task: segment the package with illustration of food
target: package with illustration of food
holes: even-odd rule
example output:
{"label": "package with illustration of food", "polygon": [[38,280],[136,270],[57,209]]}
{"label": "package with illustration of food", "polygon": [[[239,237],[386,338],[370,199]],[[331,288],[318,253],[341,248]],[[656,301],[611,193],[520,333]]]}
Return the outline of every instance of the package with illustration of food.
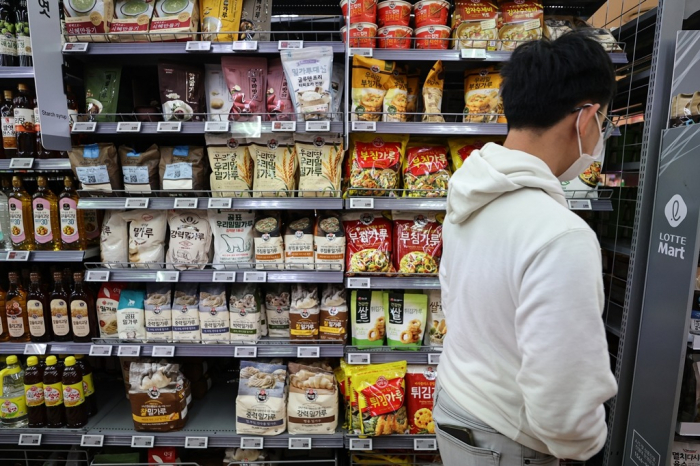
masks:
{"label": "package with illustration of food", "polygon": [[65,20],[65,31],[70,42],[108,42],[107,32],[110,33],[110,26],[114,17],[114,5],[113,0],[66,0],[63,5]]}
{"label": "package with illustration of food", "polygon": [[407,114],[406,116],[408,95],[407,90],[408,82],[408,78],[404,68],[395,66],[394,70],[389,78],[385,82],[386,93],[384,97],[383,106],[383,116],[382,121],[389,122],[403,122],[407,121]]}
{"label": "package with illustration of food", "polygon": [[155,8],[150,27],[150,41],[179,41],[196,40],[191,33],[199,31],[199,15],[200,13],[197,0],[156,0]]}
{"label": "package with illustration of food", "polygon": [[100,248],[101,262],[108,268],[120,268],[128,266],[128,233],[127,224],[122,215],[124,211],[112,210],[107,210],[105,215],[100,233]]}
{"label": "package with illustration of food", "polygon": [[149,24],[153,16],[155,0],[116,0],[113,19],[110,28],[110,33],[109,38],[110,42],[148,42],[149,38],[148,34]]}
{"label": "package with illustration of food", "polygon": [[225,285],[221,283],[202,283],[200,287],[199,309],[201,334],[203,343],[229,343],[230,339],[230,324],[228,303],[226,297]]}
{"label": "package with illustration of food", "polygon": [[292,300],[290,310],[290,339],[295,340],[314,340],[318,338],[319,328],[319,306],[318,287],[314,284],[296,284],[292,286]]}
{"label": "package with illustration of food", "polygon": [[[165,62],[158,62],[158,70],[160,97],[164,121],[205,121],[206,101],[204,94],[204,73],[202,67],[189,64]],[[188,0],[164,0],[168,1],[180,1],[184,2]]]}
{"label": "package with illustration of food", "polygon": [[192,190],[199,191],[207,189],[206,176],[208,168],[203,148],[199,146],[171,146],[169,147],[161,147],[161,155],[159,169],[161,184],[163,190],[180,191],[180,193],[171,195],[177,196],[192,195],[196,196],[200,193],[194,193],[186,194],[181,191]]}
{"label": "package with illustration of food", "polygon": [[601,160],[593,162],[585,171],[573,180],[562,182],[562,187],[567,198],[597,198],[598,195],[595,191],[601,178],[601,171],[603,160],[604,162],[605,150],[602,155]]}
{"label": "package with illustration of food", "polygon": [[315,136],[311,135],[300,135],[295,137],[295,149],[298,160],[300,176],[299,181],[299,197],[340,197],[342,166],[344,153],[343,138],[338,135]]}
{"label": "package with illustration of food", "polygon": [[349,274],[356,273],[366,273],[389,272],[393,271],[392,264],[392,239],[393,229],[392,222],[380,213],[381,212],[348,212],[343,214],[343,222],[345,230],[347,246],[346,269]]}
{"label": "package with illustration of food", "polygon": [[86,111],[91,121],[102,122],[112,122],[116,121],[117,104],[119,95],[120,84],[122,68],[120,65],[106,65],[97,64],[93,65],[86,65],[84,74]]}
{"label": "package with illustration of food", "polygon": [[359,412],[361,416],[360,430],[363,435],[376,436],[408,433],[409,425],[406,404],[406,391],[404,377],[406,373],[406,361],[390,363],[370,366],[367,371],[361,372],[352,377],[352,387],[356,393]]}
{"label": "package with illustration of food", "polygon": [[221,64],[216,64],[205,64],[205,92],[208,117],[208,121],[228,121],[229,113],[233,104],[233,100],[228,88]]}
{"label": "package with illustration of food", "polygon": [[167,211],[148,209],[137,209],[121,213],[122,218],[128,223],[129,241],[128,245],[129,261],[133,267],[142,268],[161,268],[164,261],[165,250],[165,242],[167,223]]}
{"label": "package with illustration of food", "polygon": [[145,312],[146,337],[148,341],[172,341],[172,322],[171,285],[168,283],[148,283],[146,289],[146,298],[144,302]]}
{"label": "package with illustration of food", "polygon": [[143,342],[146,337],[144,306],[145,294],[143,290],[127,290],[121,291],[117,313],[117,319],[119,339],[134,342]]}
{"label": "package with illustration of food", "polygon": [[394,292],[388,292],[388,308],[386,312],[386,326],[387,344],[391,349],[400,350],[418,350],[422,345],[423,335],[426,328],[426,323],[428,303],[428,298],[425,294]]}
{"label": "package with illustration of food", "polygon": [[288,420],[288,433],[293,435],[300,434],[331,434],[335,433],[338,421],[339,410],[337,389],[333,372],[327,371],[323,369],[306,365],[290,362],[288,366],[289,374],[289,391],[287,412]]}
{"label": "package with illustration of food", "polygon": [[[100,331],[100,337],[105,338],[118,338],[118,332],[117,312],[121,293],[126,285],[123,283],[103,283],[100,288],[97,296],[96,309]],[[50,304],[51,308],[53,328],[55,336],[64,336],[70,334],[69,316],[65,301],[59,300],[52,300]]]}
{"label": "package with illustration of food", "polygon": [[254,230],[255,259],[256,269],[282,269],[284,261],[284,239],[282,235],[282,224],[280,214],[275,212],[259,211],[256,216]]}
{"label": "package with illustration of food", "polygon": [[160,153],[157,145],[153,144],[142,152],[138,152],[134,149],[125,145],[120,146],[118,151],[122,169],[124,184],[124,188],[126,192],[142,193],[146,194],[160,189],[159,184],[159,179],[158,168],[160,161]]}
{"label": "package with illustration of food", "polygon": [[332,121],[331,109],[333,109],[331,89],[331,78],[333,67],[333,48],[329,46],[320,47],[307,47],[299,49],[286,49],[280,51],[282,61],[288,85],[292,90],[292,99],[300,121]]}
{"label": "package with illustration of food", "polygon": [[444,73],[442,61],[438,60],[432,67],[426,78],[422,91],[424,107],[424,114],[422,118],[422,122],[445,122],[442,112],[442,104],[444,84]]}
{"label": "package with illustration of food", "polygon": [[208,218],[214,237],[214,249],[213,268],[220,269],[250,268],[250,264],[254,261],[253,250],[254,236],[253,232],[255,217],[254,211],[242,211],[234,210],[214,209],[208,211]]}
{"label": "package with illustration of food", "polygon": [[258,117],[266,118],[266,96],[267,58],[251,58],[226,56],[221,59],[222,68],[229,92],[232,97],[233,103],[229,115],[229,121],[254,121]]}
{"label": "package with illustration of food", "polygon": [[345,264],[345,255],[346,243],[345,234],[341,218],[336,212],[320,212],[317,217],[314,229],[314,259],[316,270],[331,270],[340,271],[344,270]]}
{"label": "package with illustration of food", "polygon": [[351,117],[352,121],[381,121],[385,97],[387,92],[386,84],[391,78],[396,67],[396,62],[364,57],[356,53],[353,57],[352,72],[352,89],[351,96],[352,100]]}
{"label": "package with illustration of food", "polygon": [[254,164],[253,197],[294,197],[293,192],[296,188],[296,176],[298,164],[293,140],[291,136],[279,136],[274,135],[249,140],[252,144],[249,149]]}
{"label": "package with illustration of food", "polygon": [[405,378],[407,395],[407,406],[410,434],[435,434],[435,423],[433,419],[433,403],[437,373],[437,368],[432,366],[422,365],[408,365]]}
{"label": "package with illustration of food", "polygon": [[250,156],[249,145],[245,139],[230,138],[226,146],[208,146],[207,150],[209,162],[211,168],[210,181],[210,186],[212,193],[212,197],[249,197],[253,182],[254,170],[253,160]]}
{"label": "package with illustration of food", "polygon": [[188,412],[186,387],[189,383],[179,371],[179,365],[167,363],[131,362],[129,372],[129,381],[130,387],[128,392],[134,424],[134,430],[141,432],[167,432],[180,430],[186,425]]}
{"label": "package with illustration of food", "polygon": [[447,331],[446,318],[442,306],[441,290],[426,290],[428,298],[428,313],[426,326],[427,330],[424,337],[423,344],[426,346],[443,346],[444,341]]}
{"label": "package with illustration of food", "polygon": [[288,222],[285,229],[284,242],[284,260],[286,269],[299,269],[314,270],[314,241],[313,231],[315,218],[313,212],[308,212],[302,211],[293,213],[289,218]]}
{"label": "package with illustration of food", "polygon": [[80,188],[87,191],[104,191],[110,193],[114,190],[118,191],[123,188],[122,183],[123,178],[120,172],[116,148],[112,143],[100,143],[77,146],[74,146],[68,153],[73,172],[80,182]]}
{"label": "package with illustration of food", "polygon": [[248,361],[241,361],[240,368],[240,380],[236,402],[236,434],[275,435],[282,433],[286,428],[287,409],[286,404],[286,383],[287,371],[285,365],[277,364],[270,364]]}
{"label": "package with illustration of food", "polygon": [[236,283],[232,285],[229,301],[230,319],[230,338],[232,342],[256,342],[261,336],[261,305],[260,292],[257,285],[249,283]]}
{"label": "package with illustration of food", "polygon": [[468,123],[506,123],[500,91],[502,79],[498,71],[491,67],[479,70],[465,70],[464,75],[464,82],[465,102],[463,122]]}
{"label": "package with illustration of food", "polygon": [[238,40],[238,34],[231,34],[232,31],[238,31],[240,22],[243,4],[243,0],[200,0],[201,31],[205,33],[201,39],[206,41],[227,42]]}
{"label": "package with illustration of food", "polygon": [[239,36],[239,40],[244,41],[270,41],[272,5],[272,0],[243,0],[243,9],[241,15],[240,27],[233,30],[243,31]]}
{"label": "package with illustration of food", "polygon": [[485,49],[493,51],[498,49],[498,25],[499,11],[497,2],[492,0],[457,0],[452,18],[452,25],[455,49]]}
{"label": "package with illustration of food", "polygon": [[416,118],[418,99],[420,92],[420,69],[406,66],[407,80],[407,99],[406,112],[410,115],[407,115],[407,121],[415,121]]}
{"label": "package with illustration of food", "polygon": [[397,190],[400,185],[400,174],[409,135],[390,135],[386,134],[378,135],[371,133],[357,133],[351,135],[351,150],[350,159],[346,165],[348,170],[349,185],[348,196],[392,196],[396,194],[389,190]]}
{"label": "package with illustration of food", "polygon": [[505,141],[505,137],[490,137],[487,139],[480,137],[458,137],[454,138],[449,138],[448,141],[453,172],[459,169],[474,150],[481,150],[485,144],[492,142],[497,144],[501,144]]}
{"label": "package with illustration of food", "polygon": [[394,223],[394,245],[393,250],[394,266],[399,273],[412,274],[437,274],[442,253],[443,242],[442,235],[442,222],[445,214],[436,212],[417,212],[395,211],[391,213]]}
{"label": "package with illustration of food", "polygon": [[403,169],[404,197],[446,197],[449,180],[451,176],[447,154],[447,148],[442,144],[437,144],[426,142],[410,141],[406,151],[406,157]]}
{"label": "package with illustration of food", "polygon": [[386,309],[388,309],[388,294],[382,291],[360,290],[353,290],[351,294],[351,299],[350,308],[352,327],[352,345],[361,349],[385,345],[384,344],[386,333]]}
{"label": "package with illustration of food", "polygon": [[499,31],[500,49],[506,51],[514,51],[521,43],[541,39],[543,30],[543,6],[541,1],[525,0],[516,0],[512,1],[501,1],[500,8],[503,24]]}
{"label": "package with illustration of food", "polygon": [[289,284],[270,284],[265,287],[265,308],[268,328],[270,337],[283,338],[290,338],[290,319],[289,314],[291,302],[291,290]]}
{"label": "package with illustration of food", "polygon": [[345,341],[347,337],[348,319],[348,309],[346,301],[346,290],[342,284],[325,284],[321,286],[321,296],[319,326],[319,338],[322,340],[341,341]]}
{"label": "package with illustration of food", "polygon": [[201,331],[198,306],[199,302],[198,284],[194,283],[178,283],[175,289],[172,309],[173,331],[173,342],[179,342],[192,341],[197,342],[201,341]]}
{"label": "package with illustration of food", "polygon": [[168,222],[170,231],[169,246],[166,259],[167,267],[183,270],[203,269],[210,261],[210,254],[212,234],[206,210],[178,210],[168,210]]}
{"label": "package with illustration of food", "polygon": [[294,105],[292,101],[291,92],[280,57],[268,59],[268,67],[266,99],[266,110],[270,121],[290,121],[296,119]]}

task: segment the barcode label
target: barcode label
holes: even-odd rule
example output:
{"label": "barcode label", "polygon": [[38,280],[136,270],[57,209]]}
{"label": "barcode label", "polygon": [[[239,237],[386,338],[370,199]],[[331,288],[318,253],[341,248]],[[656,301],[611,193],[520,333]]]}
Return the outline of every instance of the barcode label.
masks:
{"label": "barcode label", "polygon": [[104,443],[104,435],[82,435],[80,446],[85,447],[102,447]]}
{"label": "barcode label", "polygon": [[117,133],[137,133],[141,131],[141,122],[119,122],[117,125]]}
{"label": "barcode label", "polygon": [[231,283],[235,282],[236,274],[235,272],[213,272],[212,282],[218,282]]}
{"label": "barcode label", "polygon": [[239,346],[234,348],[234,357],[239,358],[257,358],[257,347],[253,346]]}
{"label": "barcode label", "polygon": [[42,434],[20,434],[19,439],[18,446],[38,446],[41,444]]}

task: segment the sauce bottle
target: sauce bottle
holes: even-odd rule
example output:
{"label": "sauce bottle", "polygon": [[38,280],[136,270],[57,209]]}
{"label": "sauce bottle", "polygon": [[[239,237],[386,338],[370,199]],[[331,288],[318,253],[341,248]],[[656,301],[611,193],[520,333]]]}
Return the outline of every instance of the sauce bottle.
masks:
{"label": "sauce bottle", "polygon": [[15,29],[18,59],[18,66],[29,67],[33,66],[32,52],[28,19],[27,0],[20,0],[15,3],[16,12],[15,10],[16,25]]}
{"label": "sauce bottle", "polygon": [[28,157],[32,158],[36,157],[35,121],[34,118],[33,97],[26,84],[20,83],[18,86],[18,95],[13,99],[14,109],[14,120],[17,143],[17,157]]}
{"label": "sauce bottle", "polygon": [[34,227],[34,241],[36,250],[60,250],[60,240],[59,236],[60,228],[60,222],[58,210],[58,197],[48,188],[46,176],[39,175],[37,178],[38,187],[32,198],[33,221]]}
{"label": "sauce bottle", "polygon": [[20,250],[34,250],[33,231],[33,222],[32,203],[31,198],[23,186],[20,176],[13,176],[12,181],[12,190],[8,196],[10,224],[10,238],[12,243],[13,249]]}
{"label": "sauce bottle", "polygon": [[101,231],[100,227],[101,223],[101,215],[103,215],[96,210],[88,209],[82,209],[84,227],[87,247],[96,246],[100,246],[100,239]]}
{"label": "sauce bottle", "polygon": [[47,296],[41,287],[38,273],[30,273],[30,279],[31,283],[29,292],[27,298],[27,305],[30,335],[31,341],[36,342],[47,342],[52,341],[51,318],[51,312]]}
{"label": "sauce bottle", "polygon": [[28,416],[28,427],[33,428],[40,428],[46,426],[46,409],[44,397],[43,374],[43,369],[36,356],[32,356],[27,359],[27,367],[24,378],[24,387]]}
{"label": "sauce bottle", "polygon": [[64,189],[59,198],[58,207],[60,220],[61,246],[61,250],[85,250],[85,232],[82,212],[79,212],[77,208],[79,197],[73,186],[72,179],[69,175],[64,178]]}
{"label": "sauce bottle", "polygon": [[63,394],[62,377],[57,365],[57,358],[54,356],[49,356],[46,360],[46,366],[43,373],[44,394],[46,410],[46,426],[50,428],[57,428],[65,426],[65,409],[63,401]]}
{"label": "sauce bottle", "polygon": [[15,15],[13,6],[11,0],[0,0],[0,66],[17,66],[18,61],[17,56],[15,29]]}
{"label": "sauce bottle", "polygon": [[27,409],[23,384],[24,376],[24,371],[18,361],[17,356],[11,355],[6,358],[7,367],[0,372],[0,391],[1,395],[0,414],[0,424],[4,427],[22,427],[27,425]]}
{"label": "sauce bottle", "polygon": [[65,366],[62,378],[63,390],[63,394],[66,416],[66,427],[71,428],[79,428],[85,426],[88,420],[88,410],[85,401],[85,397],[83,387],[83,378],[80,367],[76,362],[75,357],[70,356],[65,359]]}
{"label": "sauce bottle", "polygon": [[98,407],[95,394],[95,390],[92,369],[90,363],[82,354],[74,355],[77,363],[81,370],[83,379],[83,386],[86,403],[88,414],[88,416],[92,416],[97,413]]}
{"label": "sauce bottle", "polygon": [[69,310],[69,297],[63,285],[63,276],[61,272],[54,272],[53,276],[54,280],[54,287],[49,298],[49,304],[51,315],[52,328],[55,341],[63,342],[72,340],[70,311]]}
{"label": "sauce bottle", "polygon": [[95,308],[95,301],[90,299],[89,295],[83,287],[83,278],[82,273],[78,272],[73,274],[75,284],[70,299],[70,306],[73,337],[73,342],[90,342],[93,337],[97,336],[97,326]]}
{"label": "sauce bottle", "polygon": [[10,287],[6,295],[5,313],[8,326],[8,331],[10,336],[9,341],[18,343],[25,342],[30,340],[27,312],[27,307],[26,294],[18,288],[19,279],[16,272],[9,272]]}
{"label": "sauce bottle", "polygon": [[0,342],[5,342],[9,340],[9,334],[8,330],[5,310],[6,300],[6,293],[4,289],[0,285]]}
{"label": "sauce bottle", "polygon": [[11,90],[3,90],[4,100],[0,109],[0,116],[2,119],[2,127],[3,147],[5,158],[12,158],[16,156],[17,147],[16,144],[16,135],[14,127],[14,116],[13,95]]}

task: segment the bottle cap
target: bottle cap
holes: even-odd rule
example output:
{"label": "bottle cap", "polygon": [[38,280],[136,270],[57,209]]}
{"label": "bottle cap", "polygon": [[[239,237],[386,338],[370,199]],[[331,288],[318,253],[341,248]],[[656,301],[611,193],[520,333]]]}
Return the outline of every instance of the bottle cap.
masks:
{"label": "bottle cap", "polygon": [[21,178],[18,176],[13,176],[12,179],[12,186],[17,188],[22,186],[21,182]]}
{"label": "bottle cap", "polygon": [[46,187],[47,181],[45,176],[38,176],[37,179],[37,185],[41,187]]}
{"label": "bottle cap", "polygon": [[75,357],[71,356],[70,356],[65,359],[65,366],[70,367],[70,366],[74,366],[76,364],[76,360]]}
{"label": "bottle cap", "polygon": [[26,91],[27,89],[27,85],[24,83],[19,83],[18,86],[18,90],[22,91]]}
{"label": "bottle cap", "polygon": [[51,365],[55,365],[57,364],[57,360],[56,356],[52,356],[54,355],[50,356],[46,359],[46,364],[50,366]]}
{"label": "bottle cap", "polygon": [[18,363],[18,360],[16,355],[11,355],[6,358],[6,363],[7,365],[16,364]]}
{"label": "bottle cap", "polygon": [[12,91],[10,90],[4,90],[4,97],[7,99],[12,99]]}
{"label": "bottle cap", "polygon": [[72,187],[72,178],[69,176],[65,176],[64,179],[64,186],[67,187]]}
{"label": "bottle cap", "polygon": [[34,366],[38,365],[38,359],[36,356],[32,356],[27,359],[27,366]]}

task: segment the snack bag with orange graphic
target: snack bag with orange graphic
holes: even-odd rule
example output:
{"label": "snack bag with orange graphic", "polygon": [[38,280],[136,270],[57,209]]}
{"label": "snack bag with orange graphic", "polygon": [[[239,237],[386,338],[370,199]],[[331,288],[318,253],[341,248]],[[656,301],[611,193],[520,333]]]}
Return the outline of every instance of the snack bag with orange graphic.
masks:
{"label": "snack bag with orange graphic", "polygon": [[492,67],[479,70],[465,70],[464,77],[465,106],[463,111],[464,115],[463,120],[466,123],[506,123],[503,108],[502,100],[500,96],[500,88],[502,79],[499,73]]}
{"label": "snack bag with orange graphic", "polygon": [[441,144],[430,144],[410,142],[407,149],[405,163],[403,169],[405,197],[446,197],[449,180],[451,176],[447,154],[447,148]]}
{"label": "snack bag with orange graphic", "polygon": [[370,133],[351,135],[351,158],[349,170],[349,188],[348,195],[353,196],[392,196],[396,194],[390,191],[398,189],[400,184],[400,173],[408,139],[408,135],[377,135]]}
{"label": "snack bag with orange graphic", "polygon": [[369,436],[375,436],[397,434],[405,434],[409,428],[407,413],[405,402],[406,398],[405,387],[406,361],[374,365],[368,372],[364,372],[354,377],[353,382],[357,395],[359,412],[361,417],[361,434]]}
{"label": "snack bag with orange graphic", "polygon": [[434,401],[435,386],[437,375],[437,368],[432,366],[416,365],[409,365],[407,369],[406,377],[408,417],[411,434],[435,434],[435,425],[432,414]]}

